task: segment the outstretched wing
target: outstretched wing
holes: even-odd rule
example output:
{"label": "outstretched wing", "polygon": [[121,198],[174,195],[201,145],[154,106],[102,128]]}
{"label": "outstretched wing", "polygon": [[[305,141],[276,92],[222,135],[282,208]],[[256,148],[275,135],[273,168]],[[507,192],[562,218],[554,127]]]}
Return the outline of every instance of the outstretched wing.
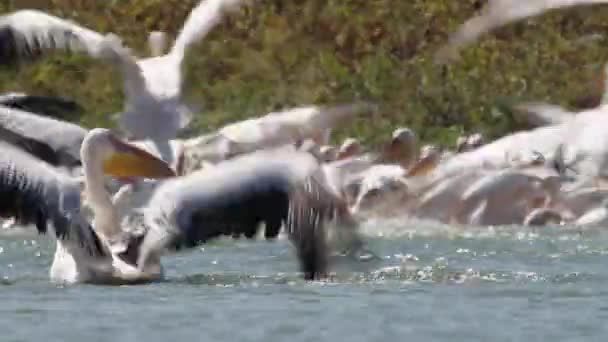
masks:
{"label": "outstretched wing", "polygon": [[16,147],[4,142],[0,142],[0,192],[0,216],[7,217],[14,217],[19,224],[34,224],[40,233],[46,233],[48,222],[52,224],[57,239],[61,239],[67,243],[74,243],[85,250],[91,256],[105,256],[105,250],[96,234],[80,213],[80,185],[75,181],[71,180],[53,168]]}
{"label": "outstretched wing", "polygon": [[336,211],[343,203],[339,201],[314,177],[320,166],[310,154],[299,152],[278,152],[274,154],[262,151],[223,162],[209,170],[195,173],[167,183],[161,187],[150,201],[146,221],[150,228],[143,245],[144,253],[165,248],[192,247],[221,236],[239,236],[254,237],[264,223],[266,239],[277,237],[283,225],[296,248],[301,267],[307,279],[315,278],[326,272],[327,260],[324,225],[326,220],[332,218]]}
{"label": "outstretched wing", "polygon": [[488,0],[488,2],[482,10],[481,14],[468,20],[454,33],[450,36],[448,44],[440,49],[436,55],[436,59],[441,63],[449,62],[457,58],[459,50],[473,43],[482,35],[497,28],[518,20],[542,14],[550,10],[580,5],[584,5],[608,3],[608,0],[528,0],[524,1],[512,0]]}
{"label": "outstretched wing", "polygon": [[74,167],[80,164],[80,147],[82,142],[88,131],[80,126],[67,122],[26,112],[19,110],[0,106],[0,139],[21,147],[37,157],[53,165],[58,166]]}
{"label": "outstretched wing", "polygon": [[213,28],[219,24],[224,14],[228,11],[236,9],[244,0],[202,0],[190,13],[171,51],[172,54],[177,54],[182,59],[185,54],[186,49],[192,44],[204,38]]}

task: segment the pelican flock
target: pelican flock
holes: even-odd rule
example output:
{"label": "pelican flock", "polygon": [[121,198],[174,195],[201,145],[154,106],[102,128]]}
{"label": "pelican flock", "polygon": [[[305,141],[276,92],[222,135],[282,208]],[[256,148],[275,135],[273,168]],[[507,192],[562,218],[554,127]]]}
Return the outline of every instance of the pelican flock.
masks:
{"label": "pelican flock", "polygon": [[[125,99],[122,111],[116,116],[121,133],[100,127],[89,129],[75,123],[74,113],[87,110],[68,100],[20,93],[0,95],[0,210],[9,223],[4,229],[17,225],[34,226],[38,232],[55,236],[56,249],[50,272],[51,281],[63,283],[136,284],[162,280],[164,272],[161,260],[165,254],[194,247],[220,237],[276,239],[283,231],[293,245],[304,279],[322,279],[330,272],[329,257],[335,251],[357,256],[366,247],[358,228],[367,219],[389,217],[404,221],[423,219],[455,226],[548,225],[579,227],[604,226],[608,221],[608,188],[605,184],[608,157],[608,104],[576,113],[541,101],[518,104],[515,109],[525,116],[532,129],[513,132],[491,142],[476,131],[459,137],[452,148],[423,144],[416,132],[407,127],[396,127],[381,146],[370,147],[354,136],[334,146],[331,132],[358,117],[380,111],[379,105],[360,101],[330,105],[308,104],[279,110],[230,124],[202,135],[178,140],[177,133],[189,124],[196,110],[182,100],[182,65],[189,47],[202,39],[228,15],[246,4],[246,0],[203,0],[193,8],[172,47],[166,53],[166,34],[152,31],[149,36],[151,58],[136,58],[113,32],[98,33],[82,25],[35,10],[20,10],[0,17],[0,58],[7,64],[22,63],[37,59],[54,50],[78,51],[111,64],[121,72]],[[498,26],[561,8],[608,2],[597,0],[532,0],[514,5],[512,1],[490,0],[478,15],[463,24],[435,55],[442,62],[456,62],[457,52]]]}

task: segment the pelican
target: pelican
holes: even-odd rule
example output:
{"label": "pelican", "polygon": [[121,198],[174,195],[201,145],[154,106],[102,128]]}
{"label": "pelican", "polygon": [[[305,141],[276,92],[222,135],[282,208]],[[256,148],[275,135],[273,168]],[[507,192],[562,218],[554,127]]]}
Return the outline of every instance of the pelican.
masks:
{"label": "pelican", "polygon": [[218,162],[242,154],[248,153],[267,148],[273,148],[314,138],[325,131],[357,115],[375,110],[375,106],[365,103],[354,103],[331,106],[302,106],[269,113],[260,117],[245,120],[227,125],[212,133],[184,141],[183,145],[188,170],[198,169],[203,161]]}
{"label": "pelican", "polygon": [[191,12],[173,46],[167,54],[138,60],[122,44],[121,40],[114,34],[104,35],[63,19],[52,16],[38,10],[22,10],[0,17],[0,33],[3,43],[0,47],[0,57],[4,60],[13,60],[25,57],[35,57],[50,49],[57,48],[71,50],[83,50],[94,58],[109,61],[120,68],[122,73],[125,98],[124,110],[118,117],[119,126],[129,133],[132,139],[153,141],[156,152],[167,162],[172,163],[174,158],[168,141],[176,136],[177,132],[187,126],[191,120],[192,113],[188,106],[183,103],[181,97],[183,79],[181,69],[186,51],[192,44],[206,36],[220,21],[225,12],[237,8],[241,0],[203,0]]}
{"label": "pelican", "polygon": [[253,237],[257,234],[259,223],[265,223],[265,236],[270,239],[277,236],[283,222],[291,240],[295,243],[306,279],[311,279],[325,272],[326,260],[325,232],[322,224],[323,220],[332,217],[336,212],[345,211],[345,203],[328,190],[323,181],[319,162],[309,153],[280,150],[259,151],[223,162],[208,170],[202,170],[185,176],[167,180],[155,190],[147,207],[143,209],[145,223],[148,228],[141,244],[141,252],[132,256],[139,267],[146,268],[150,261],[154,266],[164,250],[202,243],[217,236],[225,235]]}
{"label": "pelican", "polygon": [[[181,177],[172,177],[176,174],[166,163],[141,149],[121,141],[107,129],[92,129],[83,142],[81,150],[85,180],[85,194],[94,213],[92,228],[80,213],[80,183],[54,170],[46,164],[9,145],[13,153],[1,157],[2,194],[14,200],[4,202],[3,213],[11,214],[24,223],[35,222],[41,232],[47,231],[43,224],[48,215],[60,237],[65,236],[66,225],[76,231],[72,240],[59,238],[51,273],[51,280],[69,283],[85,282],[118,284],[146,282],[162,279],[163,274],[159,256],[167,249],[191,247],[222,235],[253,237],[260,223],[266,224],[266,238],[277,237],[282,223],[286,225],[290,238],[296,247],[306,279],[316,278],[325,272],[326,254],[323,220],[340,210],[341,201],[333,198],[314,177],[319,164],[310,154],[288,152],[262,153],[235,159],[219,165],[210,170]],[[174,178],[160,183],[147,207],[143,209],[145,226],[143,232],[123,229],[118,221],[115,204],[102,182],[104,172],[116,177]]]}
{"label": "pelican", "polygon": [[[137,272],[137,268],[128,265],[112,254],[103,236],[87,222],[81,210],[81,182],[11,144],[0,142],[0,193],[3,199],[0,205],[0,211],[4,217],[14,217],[19,224],[34,224],[39,232],[43,233],[47,232],[47,222],[51,223],[57,239],[57,245],[53,262],[50,271],[50,277],[53,282],[70,283],[83,282],[107,284],[112,283],[129,283],[144,280],[146,276]],[[103,183],[103,172],[116,176],[166,177],[173,174],[166,164],[149,154],[124,143],[109,134],[93,130],[81,145],[85,172],[85,185],[87,194],[94,195],[105,190]],[[98,207],[104,207],[103,197],[98,196],[91,198]],[[100,216],[95,219],[102,225],[103,221]],[[105,214],[102,210],[98,210],[97,215]]]}
{"label": "pelican", "polygon": [[[575,168],[579,175],[587,177],[597,177],[603,175],[604,165],[608,164],[607,135],[607,114],[608,106],[602,106],[595,109],[580,112],[571,119],[559,124],[539,127],[531,130],[515,132],[471,151],[457,154],[437,167],[438,177],[446,177],[467,169],[478,168],[490,168],[499,169],[512,167],[514,159],[524,159],[531,154],[540,153],[549,159],[556,154],[563,153],[561,158],[568,168]],[[569,150],[560,152],[560,146],[567,146]]]}
{"label": "pelican", "polygon": [[394,129],[390,142],[384,146],[383,155],[384,153],[383,162],[386,163],[399,163],[404,168],[408,168],[416,159],[416,154],[417,136],[411,129],[404,127]]}
{"label": "pelican", "polygon": [[512,22],[539,15],[551,10],[576,6],[608,3],[608,0],[528,0],[524,1],[502,0],[489,0],[481,10],[481,14],[470,19],[463,24],[455,33],[451,34],[448,44],[440,49],[436,54],[436,60],[441,63],[447,63],[458,58],[458,50],[467,46],[474,42],[482,35],[487,32]]}

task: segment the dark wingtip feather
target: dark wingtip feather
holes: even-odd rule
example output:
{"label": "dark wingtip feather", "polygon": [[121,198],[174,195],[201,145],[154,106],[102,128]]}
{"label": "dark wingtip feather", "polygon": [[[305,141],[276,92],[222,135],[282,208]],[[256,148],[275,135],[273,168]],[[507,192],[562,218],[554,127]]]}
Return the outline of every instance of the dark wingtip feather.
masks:
{"label": "dark wingtip feather", "polygon": [[327,274],[329,263],[329,251],[326,240],[325,223],[334,213],[337,207],[334,196],[329,193],[312,175],[293,189],[291,197],[289,212],[286,226],[291,239],[296,247],[301,269],[306,280],[314,280],[324,278]]}
{"label": "dark wingtip feather", "polygon": [[301,229],[311,230],[313,234],[306,234],[304,238],[296,240],[295,244],[297,251],[297,255],[300,263],[301,271],[304,275],[304,280],[318,280],[323,278],[326,276],[328,268],[328,250],[324,235],[316,231],[318,227],[312,225],[307,227],[301,227]]}
{"label": "dark wingtip feather", "polygon": [[57,239],[66,240],[71,240],[76,243],[87,252],[87,254],[93,257],[103,257],[107,255],[106,251],[100,239],[90,224],[79,214],[66,214],[55,218],[53,224],[55,228]]}
{"label": "dark wingtip feather", "polygon": [[31,62],[40,58],[46,51],[61,48],[65,49],[68,53],[73,51],[76,44],[72,31],[65,31],[50,33],[45,36],[35,36],[30,39],[28,39],[20,33],[16,31],[9,26],[0,27],[0,65],[16,65],[23,61],[27,62]]}

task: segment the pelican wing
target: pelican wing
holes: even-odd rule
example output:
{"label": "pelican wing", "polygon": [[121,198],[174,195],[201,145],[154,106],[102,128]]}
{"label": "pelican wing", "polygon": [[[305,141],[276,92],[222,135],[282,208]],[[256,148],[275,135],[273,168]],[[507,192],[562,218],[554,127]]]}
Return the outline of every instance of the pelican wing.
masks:
{"label": "pelican wing", "polygon": [[78,182],[69,178],[60,172],[16,147],[4,142],[0,142],[0,192],[0,214],[4,217],[14,217],[19,224],[34,224],[40,233],[46,233],[48,221],[52,224],[57,239],[75,243],[86,251],[90,256],[101,256],[105,254],[102,244],[93,230],[80,213],[80,186]]}
{"label": "pelican wing", "polygon": [[127,94],[135,93],[135,89],[143,87],[144,83],[141,71],[129,49],[124,47],[121,40],[113,34],[104,35],[78,25],[70,21],[55,17],[36,10],[22,10],[0,17],[0,58],[5,64],[23,59],[34,59],[41,56],[48,51],[57,49],[69,51],[84,52],[94,58],[107,61],[120,67],[124,77]]}
{"label": "pelican wing", "polygon": [[0,105],[21,110],[66,120],[76,120],[85,110],[77,103],[70,100],[57,97],[41,96],[30,95],[22,93],[10,93],[6,94],[0,95]]}
{"label": "pelican wing", "polygon": [[465,22],[457,31],[450,36],[448,44],[439,50],[436,56],[439,61],[444,62],[448,62],[456,58],[458,54],[458,50],[476,41],[479,37],[485,33],[515,21],[530,17],[539,15],[550,10],[580,5],[584,5],[608,3],[608,0],[528,0],[524,1],[512,0],[489,0],[480,15],[474,17]]}
{"label": "pelican wing", "polygon": [[18,147],[51,165],[57,166],[59,163],[60,157],[55,151],[46,144],[36,140],[22,136],[10,130],[0,127],[0,139],[13,145]]}
{"label": "pelican wing", "polygon": [[204,38],[213,28],[219,24],[225,12],[237,8],[245,0],[203,0],[191,11],[170,53],[175,54],[180,57],[180,61],[184,57],[186,49],[192,44]]}
{"label": "pelican wing", "polygon": [[110,44],[114,40],[108,40],[106,36],[78,25],[70,21],[58,18],[36,10],[22,10],[0,17],[0,37],[2,42],[0,55],[6,61],[20,58],[37,57],[47,50],[60,49],[71,51],[83,51],[95,58],[102,58],[127,52],[119,45]]}
{"label": "pelican wing", "polygon": [[566,110],[560,106],[543,103],[530,102],[532,103],[523,103],[516,106],[514,108],[527,113],[527,122],[535,127],[560,124],[568,121],[575,117],[575,113]]}
{"label": "pelican wing", "polygon": [[221,163],[209,170],[204,170],[166,183],[155,193],[145,216],[149,230],[142,248],[145,253],[166,248],[191,247],[221,236],[245,236],[251,238],[257,234],[260,224],[265,223],[265,237],[275,238],[284,224],[291,240],[296,247],[301,266],[308,280],[326,271],[326,250],[323,222],[342,204],[314,177],[319,169],[317,161],[309,154],[275,150],[271,152],[262,151],[232,159]]}
{"label": "pelican wing", "polygon": [[334,106],[303,106],[269,113],[261,117],[230,124],[220,129],[218,133],[230,140],[234,154],[245,153],[266,148],[271,148],[305,139],[314,138],[324,134],[327,130],[331,129],[344,122],[348,119],[360,114],[373,112],[377,107],[367,103],[354,103]]}
{"label": "pelican wing", "polygon": [[54,165],[72,167],[80,165],[80,147],[82,142],[88,131],[80,126],[64,121],[62,121],[18,110],[0,106],[0,139],[10,142],[21,147],[40,158]]}

